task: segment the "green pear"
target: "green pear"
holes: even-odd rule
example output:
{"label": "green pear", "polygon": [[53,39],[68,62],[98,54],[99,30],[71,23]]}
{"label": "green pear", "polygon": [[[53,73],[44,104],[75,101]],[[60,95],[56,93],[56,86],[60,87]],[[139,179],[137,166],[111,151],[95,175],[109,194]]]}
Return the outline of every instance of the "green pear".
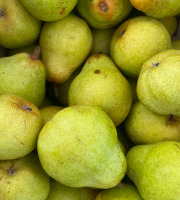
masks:
{"label": "green pear", "polygon": [[148,200],[166,200],[164,199],[172,200],[176,200],[180,198],[180,172],[179,174],[180,168],[180,142],[170,141],[160,142],[155,144],[151,144],[135,146],[129,151],[126,157],[127,161],[127,174],[132,181],[134,182],[140,193],[143,199]]}
{"label": "green pear", "polygon": [[85,21],[79,17],[75,16],[75,15],[71,13],[62,19],[55,22],[46,22],[43,27],[41,32],[40,39],[40,44],[42,51],[42,60],[46,66],[47,76],[47,81],[52,82],[59,84],[64,82],[68,80],[71,75],[84,61],[90,52],[92,45],[92,35],[91,31],[89,27]]}
{"label": "green pear", "polygon": [[21,3],[20,0],[1,0],[0,3],[0,28],[1,26],[0,33],[0,45],[7,48],[11,49],[23,47],[31,44],[35,42],[38,38],[41,30],[41,26],[42,22],[31,15],[24,7]]}
{"label": "green pear", "polygon": [[60,106],[50,105],[52,106],[47,106],[43,108],[40,109],[40,112],[44,122],[44,126],[48,121],[50,121],[54,115],[58,112],[64,108]]}
{"label": "green pear", "polygon": [[174,49],[180,50],[180,39],[176,39],[178,40],[172,40],[172,45]]}
{"label": "green pear", "polygon": [[50,0],[35,0],[31,1],[27,0],[20,0],[24,7],[36,18],[43,21],[55,21],[59,20],[63,18],[71,12],[75,6],[78,0],[67,0],[69,1],[57,0],[54,1]]}
{"label": "green pear", "polygon": [[111,38],[115,30],[114,28],[109,28],[105,29],[92,29],[93,43],[93,44],[90,54],[93,55],[91,54],[96,54],[100,53],[105,54],[109,56],[110,56],[110,44]]}
{"label": "green pear", "polygon": [[130,13],[132,9],[132,5],[130,4],[129,0],[89,0],[86,1],[82,0],[78,0],[76,7],[79,13],[88,23],[91,27],[98,29],[103,29],[110,28],[115,26],[124,20]]}
{"label": "green pear", "polygon": [[0,161],[0,199],[5,200],[45,200],[47,197],[49,193],[50,189],[50,180],[49,176],[45,173],[40,164],[38,157],[35,153],[32,153],[18,159]]}
{"label": "green pear", "polygon": [[127,116],[130,110],[132,102],[132,94],[130,86],[128,82],[123,75],[116,66],[110,57],[104,54],[95,54],[88,57],[80,73],[73,81],[70,86],[68,96],[68,101],[70,106],[79,105],[97,105],[107,113],[110,117],[116,126],[123,122]]}
{"label": "green pear", "polygon": [[30,153],[36,146],[37,139],[40,131],[43,125],[43,119],[38,108],[35,105],[23,98],[15,95],[9,94],[0,95],[0,160],[16,159],[17,158],[22,157]]}
{"label": "green pear", "polygon": [[142,69],[138,78],[137,87],[137,94],[139,99],[146,107],[152,111],[162,115],[168,115],[170,114],[175,116],[180,117],[180,95],[179,91],[180,85],[180,78],[179,80],[180,74],[180,50],[176,50],[172,49],[173,50],[169,50],[163,51],[155,55],[149,59],[143,64]]}
{"label": "green pear", "polygon": [[45,94],[46,84],[46,74],[44,65],[38,58],[40,51],[39,47],[37,47],[32,55],[31,55],[27,53],[21,53],[13,55],[14,56],[4,57],[0,58],[0,78],[1,82],[0,87],[0,94],[6,94],[8,93],[17,95],[22,97],[30,101],[38,107],[42,102],[44,98]]}
{"label": "green pear", "polygon": [[137,145],[142,144],[148,144],[155,143],[168,140],[176,141],[180,141],[180,118],[177,117],[170,114],[168,115],[160,115],[155,113],[151,111],[142,104],[142,103],[138,101],[133,104],[130,112],[125,121],[125,128],[128,136],[131,140],[131,141]]}
{"label": "green pear", "polygon": [[97,195],[97,194],[99,191],[95,189],[84,187],[86,188],[74,188],[66,186],[58,182],[53,179],[51,179],[50,186],[50,192],[48,198],[45,200],[94,200]]}
{"label": "green pear", "polygon": [[131,18],[127,20],[118,27],[115,31],[112,37],[110,47],[110,53],[112,58],[116,64],[125,75],[137,78],[140,72],[143,63],[157,53],[167,49],[172,49],[171,38],[167,30],[162,23],[157,20],[150,17],[144,16],[139,16],[137,17]]}
{"label": "green pear", "polygon": [[37,149],[41,164],[48,175],[57,181],[67,186],[77,188],[82,187],[101,188],[103,189],[113,187],[119,183],[126,174],[126,159],[119,145],[116,128],[112,121],[109,117],[102,109],[97,106],[73,106],[71,107],[67,107],[55,114],[53,118],[42,128],[38,138]]}
{"label": "green pear", "polygon": [[97,198],[96,196],[95,200],[143,200],[137,189],[134,185],[135,184],[125,183],[121,183],[117,186],[109,189],[103,190],[102,191],[98,193]]}
{"label": "green pear", "polygon": [[174,16],[180,13],[180,7],[179,0],[159,0],[130,0],[131,3],[133,7],[143,12],[148,16],[150,16],[156,18],[161,18]]}

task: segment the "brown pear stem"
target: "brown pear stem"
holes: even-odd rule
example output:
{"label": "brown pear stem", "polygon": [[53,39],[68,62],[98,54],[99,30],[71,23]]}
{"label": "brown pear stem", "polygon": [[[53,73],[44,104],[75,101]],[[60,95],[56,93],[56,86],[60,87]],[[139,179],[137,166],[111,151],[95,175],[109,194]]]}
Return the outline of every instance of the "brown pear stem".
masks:
{"label": "brown pear stem", "polygon": [[101,1],[99,5],[100,9],[104,12],[108,12],[108,7],[106,3],[107,2]]}
{"label": "brown pear stem", "polygon": [[41,51],[40,46],[37,46],[34,51],[32,55],[31,56],[32,59],[35,60],[39,59],[40,53]]}

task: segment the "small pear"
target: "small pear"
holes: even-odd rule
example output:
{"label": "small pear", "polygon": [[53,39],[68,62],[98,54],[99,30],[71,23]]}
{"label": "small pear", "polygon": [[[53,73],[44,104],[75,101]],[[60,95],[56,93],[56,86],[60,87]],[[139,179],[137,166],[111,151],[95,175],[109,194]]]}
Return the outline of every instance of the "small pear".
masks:
{"label": "small pear", "polygon": [[116,128],[109,116],[101,109],[97,106],[73,106],[65,108],[54,115],[52,119],[42,128],[38,138],[37,149],[41,164],[48,175],[57,181],[67,186],[77,188],[82,187],[101,188],[103,189],[113,187],[119,183],[126,174],[126,159],[119,145]]}
{"label": "small pear", "polygon": [[17,158],[22,157],[28,154],[35,149],[38,136],[41,129],[43,125],[43,119],[38,108],[35,105],[23,98],[15,95],[9,94],[0,95],[0,160],[16,159]]}
{"label": "small pear", "polygon": [[73,81],[70,86],[68,96],[68,101],[70,106],[79,105],[97,105],[107,113],[110,117],[116,126],[123,122],[127,116],[130,110],[132,102],[132,94],[130,86],[128,82],[123,75],[116,66],[110,57],[104,54],[95,54],[88,57],[80,73]]}
{"label": "small pear", "polygon": [[97,193],[100,191],[95,189],[85,187],[83,188],[74,188],[66,186],[58,182],[53,179],[51,179],[50,186],[50,192],[48,198],[46,200],[80,200],[94,200],[97,195]]}
{"label": "small pear", "polygon": [[19,53],[12,56],[4,57],[0,58],[0,78],[1,82],[0,87],[0,94],[6,94],[8,93],[17,95],[22,97],[26,99],[34,104],[38,107],[42,102],[44,98],[45,94],[46,84],[46,73],[44,65],[38,58],[39,54],[40,54],[40,50],[39,45],[35,50],[33,54],[31,55],[27,53]]}
{"label": "small pear", "polygon": [[62,19],[55,22],[45,22],[41,32],[40,39],[40,44],[42,52],[42,60],[45,65],[47,73],[47,81],[59,84],[63,83],[68,80],[71,75],[84,61],[90,52],[92,45],[92,35],[91,31],[89,27],[85,21],[79,17],[75,16],[75,15],[71,13]]}
{"label": "small pear", "polygon": [[35,0],[31,1],[27,0],[20,0],[24,7],[36,18],[43,21],[55,21],[59,20],[63,18],[71,12],[75,6],[78,0],[67,0],[69,1],[57,0]]}
{"label": "small pear", "polygon": [[42,200],[46,199],[49,193],[50,189],[50,180],[49,176],[45,173],[39,161],[38,156],[34,153],[30,153],[24,157],[18,158],[20,159],[6,160],[0,161],[0,198],[3,200]]}
{"label": "small pear", "polygon": [[130,112],[128,116],[125,121],[125,128],[128,136],[131,140],[131,141],[137,145],[140,144],[148,144],[155,143],[168,140],[175,141],[180,141],[180,118],[169,114],[170,115],[160,115],[155,113],[151,111],[142,104],[142,103],[138,101],[133,104]]}
{"label": "small pear", "polygon": [[131,148],[126,157],[127,161],[127,174],[132,181],[134,182],[140,193],[143,199],[148,200],[163,200],[168,199],[175,200],[179,199],[180,195],[180,172],[179,174],[180,168],[180,142],[170,141],[160,142],[155,144],[151,144],[135,146]]}
{"label": "small pear", "polygon": [[0,45],[7,48],[12,49],[23,47],[31,44],[35,42],[38,38],[41,30],[41,26],[42,22],[41,21],[37,19],[28,12],[21,3],[20,0],[1,0],[0,3],[0,28],[1,26],[0,33]]}

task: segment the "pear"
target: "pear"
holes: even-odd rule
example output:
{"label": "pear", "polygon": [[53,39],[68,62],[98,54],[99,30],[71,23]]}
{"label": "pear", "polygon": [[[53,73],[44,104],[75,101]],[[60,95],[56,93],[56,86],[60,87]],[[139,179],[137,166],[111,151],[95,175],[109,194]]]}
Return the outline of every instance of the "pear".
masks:
{"label": "pear", "polygon": [[138,101],[133,104],[130,112],[128,116],[125,121],[125,128],[128,136],[131,140],[131,141],[137,145],[140,144],[148,144],[155,143],[168,140],[176,141],[180,141],[180,118],[172,115],[171,114],[167,115],[160,115],[155,113],[151,111],[142,104],[142,103]]}
{"label": "pear", "polygon": [[38,38],[41,30],[41,26],[42,22],[31,15],[24,7],[21,3],[20,0],[1,0],[0,3],[0,27],[1,25],[0,34],[0,45],[7,48],[11,49],[23,47],[31,44],[35,42]]}
{"label": "pear", "polygon": [[44,125],[49,121],[51,120],[54,115],[58,112],[64,108],[60,106],[50,105],[52,106],[47,106],[40,109],[40,112],[43,119]]}
{"label": "pear", "polygon": [[40,51],[39,47],[37,47],[32,55],[31,55],[27,53],[22,53],[16,54],[12,56],[4,57],[0,58],[0,78],[1,82],[0,87],[0,94],[6,94],[8,93],[17,95],[22,97],[26,99],[34,104],[38,107],[42,102],[44,98],[45,94],[46,84],[46,73],[44,65],[38,58]]}
{"label": "pear", "polygon": [[38,157],[35,153],[31,153],[21,158],[10,160],[1,160],[0,163],[0,199],[5,200],[42,200],[46,199],[49,193],[50,189],[50,180],[49,176],[45,173],[40,164]]}
{"label": "pear", "polygon": [[55,21],[59,20],[63,18],[71,12],[75,6],[78,0],[67,0],[69,1],[57,0],[54,1],[50,0],[35,0],[31,1],[27,0],[20,0],[24,7],[36,18],[43,21]]}
{"label": "pear", "polygon": [[96,54],[100,53],[105,54],[109,56],[110,56],[110,44],[111,38],[115,30],[114,28],[109,28],[105,29],[92,29],[93,43],[93,44],[90,54],[93,55],[91,54]]}
{"label": "pear", "polygon": [[48,198],[45,200],[68,200],[94,200],[97,195],[97,193],[100,191],[95,189],[84,187],[86,188],[74,188],[66,186],[58,182],[53,179],[51,179],[50,186],[50,192]]}
{"label": "pear", "polygon": [[112,58],[116,64],[119,68],[125,75],[137,78],[140,72],[143,63],[157,53],[167,49],[172,49],[171,38],[167,30],[162,23],[155,19],[150,17],[144,16],[139,16],[137,17],[131,18],[127,20],[118,27],[115,31],[112,37],[110,47],[110,54]]}
{"label": "pear", "polygon": [[78,11],[82,18],[84,18],[92,28],[99,29],[103,29],[110,28],[114,27],[125,19],[130,13],[132,9],[132,5],[130,4],[129,0],[98,0],[94,1],[90,0],[85,1],[83,0],[78,0],[76,7]]}
{"label": "pear", "polygon": [[139,10],[143,12],[148,16],[150,16],[156,18],[161,18],[174,16],[180,13],[180,7],[179,0],[168,0],[164,1],[160,0],[130,0],[132,6]]}
{"label": "pear", "polygon": [[92,35],[91,31],[89,27],[85,21],[79,17],[75,16],[75,15],[71,13],[62,19],[55,22],[46,22],[43,27],[41,32],[40,39],[40,44],[42,51],[42,60],[46,66],[47,74],[47,80],[50,82],[56,83],[58,84],[63,83],[68,80],[71,75],[84,61],[90,52],[92,45]]}
{"label": "pear", "polygon": [[122,180],[126,173],[126,159],[119,145],[116,128],[112,121],[109,117],[102,109],[97,106],[73,106],[71,107],[67,107],[56,113],[53,117],[42,129],[38,138],[37,148],[39,157],[41,164],[48,175],[57,181],[67,186],[76,188],[83,187],[99,188],[102,189],[113,187],[119,183]]}
{"label": "pear", "polygon": [[176,50],[172,49],[173,50],[169,50],[163,51],[155,55],[149,59],[143,64],[142,69],[138,78],[137,87],[137,94],[139,99],[147,108],[156,113],[163,115],[172,115],[180,117],[180,95],[179,91],[180,85],[180,78],[179,80],[180,74],[180,50]]}
{"label": "pear", "polygon": [[15,95],[9,94],[0,95],[0,160],[16,159],[24,156],[28,154],[35,149],[38,136],[41,129],[43,125],[43,119],[38,108],[35,105],[23,98]]}
{"label": "pear", "polygon": [[135,146],[129,151],[126,157],[127,161],[127,174],[132,181],[134,182],[140,193],[143,199],[148,200],[163,200],[167,199],[176,200],[180,198],[180,176],[179,172],[180,168],[180,142],[172,141],[165,141],[154,144],[150,144]]}
{"label": "pear", "polygon": [[134,185],[135,184],[126,183],[122,183],[122,182],[117,186],[109,189],[103,190],[102,191],[98,193],[97,198],[96,196],[95,200],[143,200],[137,189]]}
{"label": "pear", "polygon": [[130,110],[132,102],[132,94],[130,86],[128,82],[123,75],[116,66],[110,57],[104,54],[95,54],[88,57],[80,73],[73,81],[70,86],[68,96],[68,101],[70,106],[79,105],[97,105],[107,113],[110,117],[116,126],[123,122],[127,116]]}

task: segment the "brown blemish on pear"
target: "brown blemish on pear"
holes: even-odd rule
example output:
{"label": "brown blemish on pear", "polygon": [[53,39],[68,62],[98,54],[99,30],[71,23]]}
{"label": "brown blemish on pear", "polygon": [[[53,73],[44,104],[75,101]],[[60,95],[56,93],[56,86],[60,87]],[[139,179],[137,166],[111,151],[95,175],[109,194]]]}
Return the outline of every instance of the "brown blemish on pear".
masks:
{"label": "brown blemish on pear", "polygon": [[152,63],[152,66],[153,68],[159,66],[159,62],[155,62],[157,63]]}
{"label": "brown blemish on pear", "polygon": [[95,70],[94,72],[95,74],[99,74],[100,72],[100,70]]}
{"label": "brown blemish on pear", "polygon": [[62,15],[65,13],[66,8],[63,7],[61,11],[60,10],[59,14]]}
{"label": "brown blemish on pear", "polygon": [[0,18],[4,18],[5,16],[5,11],[2,9],[0,9]]}

